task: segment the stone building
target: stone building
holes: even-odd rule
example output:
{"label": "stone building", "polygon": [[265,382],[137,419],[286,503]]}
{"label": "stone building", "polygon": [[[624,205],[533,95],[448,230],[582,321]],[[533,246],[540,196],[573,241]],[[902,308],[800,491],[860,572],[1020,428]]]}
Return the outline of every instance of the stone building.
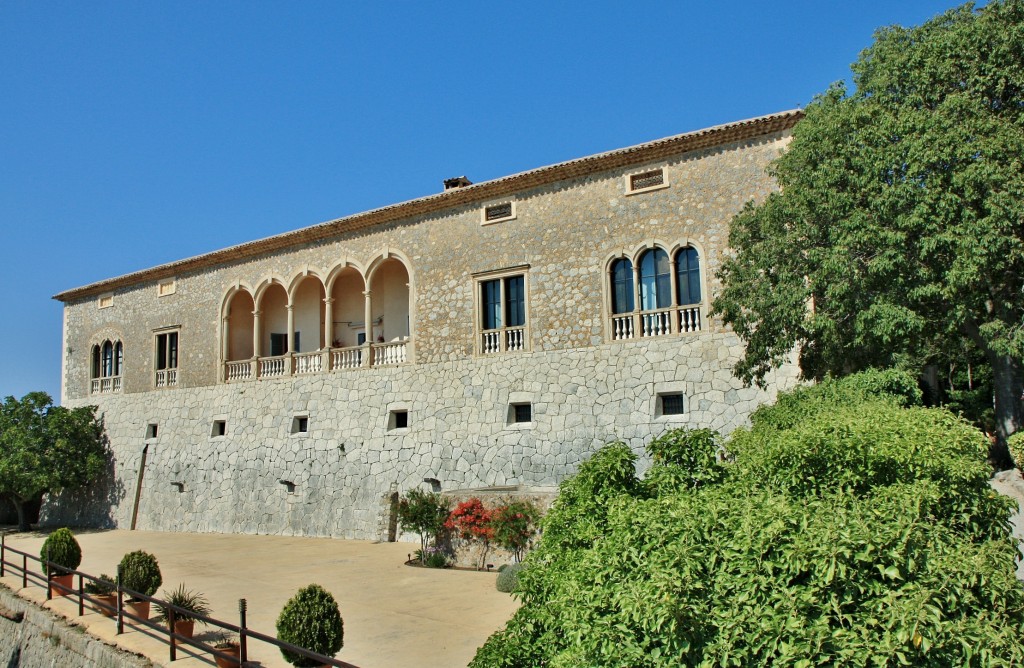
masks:
{"label": "stone building", "polygon": [[791,111],[696,131],[476,184],[462,177],[446,180],[443,192],[76,288],[54,297],[64,303],[62,404],[100,406],[116,461],[109,477],[85,496],[50,500],[43,521],[173,530],[275,533],[377,538],[393,529],[389,498],[412,487],[549,491],[604,443],[622,439],[640,453],[648,439],[676,426],[709,427],[727,432],[745,421],[752,409],[795,379],[795,368],[783,368],[768,392],[743,387],[730,373],[742,342],[708,314],[732,218],[748,200],[762,200],[775,186],[764,170],[783,148],[802,112]]}

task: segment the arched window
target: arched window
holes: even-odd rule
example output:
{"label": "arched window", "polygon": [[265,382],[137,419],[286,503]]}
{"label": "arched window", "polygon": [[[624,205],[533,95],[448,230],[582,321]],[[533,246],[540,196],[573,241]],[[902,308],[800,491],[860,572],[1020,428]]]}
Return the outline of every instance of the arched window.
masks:
{"label": "arched window", "polygon": [[101,374],[101,354],[99,345],[95,345],[92,347],[91,362],[91,378],[99,378]]}
{"label": "arched window", "polygon": [[652,310],[670,307],[672,302],[671,296],[669,259],[667,253],[658,247],[645,252],[640,259],[640,270],[639,274],[641,306],[642,310]]}
{"label": "arched window", "polygon": [[627,259],[621,258],[614,261],[611,267],[612,297],[612,310],[615,315],[634,311],[633,264]]}
{"label": "arched window", "polygon": [[114,359],[114,351],[113,344],[108,340],[103,343],[102,349],[101,372],[101,377],[110,377],[114,375],[113,371]]}
{"label": "arched window", "polygon": [[686,247],[678,251],[676,256],[677,302],[680,306],[701,303],[701,287],[699,257],[698,251],[691,247]]}
{"label": "arched window", "polygon": [[123,347],[121,342],[117,341],[114,346],[114,353],[113,362],[114,366],[112,376],[120,376],[123,362]]}

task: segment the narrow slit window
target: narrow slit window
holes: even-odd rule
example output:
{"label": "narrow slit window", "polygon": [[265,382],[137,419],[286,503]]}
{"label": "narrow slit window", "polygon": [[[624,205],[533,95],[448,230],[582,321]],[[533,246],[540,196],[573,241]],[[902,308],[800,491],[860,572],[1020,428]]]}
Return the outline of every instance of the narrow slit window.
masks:
{"label": "narrow slit window", "polygon": [[211,436],[215,438],[218,437],[224,437],[226,434],[226,420],[214,420],[211,432]]}
{"label": "narrow slit window", "polygon": [[146,430],[146,439],[150,440],[158,438],[159,428],[157,423],[148,423]]}
{"label": "narrow slit window", "polygon": [[308,434],[309,422],[308,416],[295,416],[293,419],[291,432],[294,434]]}

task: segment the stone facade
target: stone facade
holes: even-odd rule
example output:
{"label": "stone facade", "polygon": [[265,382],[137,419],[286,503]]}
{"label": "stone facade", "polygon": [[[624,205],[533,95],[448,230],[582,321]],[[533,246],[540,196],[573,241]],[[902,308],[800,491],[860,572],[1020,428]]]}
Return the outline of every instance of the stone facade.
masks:
{"label": "stone facade", "polygon": [[[774,187],[764,168],[784,148],[798,111],[702,131],[464,188],[65,292],[63,404],[100,406],[116,459],[109,478],[89,491],[51,501],[44,509],[44,521],[125,526],[163,530],[274,533],[376,538],[386,534],[389,495],[432,481],[446,491],[487,487],[552,488],[603,443],[622,439],[640,453],[647,440],[674,426],[709,427],[727,432],[744,423],[752,409],[795,380],[795,367],[782,368],[767,391],[743,387],[730,372],[742,349],[738,337],[707,316],[732,217],[749,200],[763,199]],[[669,307],[644,315],[639,277],[634,315],[615,313],[611,267],[618,257],[639,265],[648,250],[658,248],[674,259],[685,248],[699,256],[700,303],[689,304],[680,296]],[[524,326],[487,332],[483,283],[522,276]],[[99,391],[96,354],[110,340],[122,345],[117,391]],[[161,371],[167,331],[177,336],[173,383]],[[514,216],[486,225],[485,207],[512,201]],[[663,183],[631,192],[631,175],[657,172]],[[275,328],[294,354],[267,356]],[[664,395],[678,396],[685,410],[661,411]],[[358,350],[352,337],[359,326],[367,340]],[[514,406],[530,406],[526,420]],[[499,306],[508,308],[507,284]],[[672,274],[672,290],[685,278]]]}

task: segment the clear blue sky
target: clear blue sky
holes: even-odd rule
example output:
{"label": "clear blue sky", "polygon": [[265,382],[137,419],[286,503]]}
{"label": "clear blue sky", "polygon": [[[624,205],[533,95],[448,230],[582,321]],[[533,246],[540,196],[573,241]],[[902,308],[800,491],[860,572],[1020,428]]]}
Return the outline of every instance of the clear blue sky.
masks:
{"label": "clear blue sky", "polygon": [[956,3],[924,0],[671,2],[386,2],[51,2],[4,0],[0,4],[0,273],[0,397],[41,389],[60,398],[61,305],[50,296],[84,284],[441,190],[443,178],[466,174],[474,182],[708,126],[803,106],[832,82],[849,77],[849,67],[880,25],[916,25]]}

